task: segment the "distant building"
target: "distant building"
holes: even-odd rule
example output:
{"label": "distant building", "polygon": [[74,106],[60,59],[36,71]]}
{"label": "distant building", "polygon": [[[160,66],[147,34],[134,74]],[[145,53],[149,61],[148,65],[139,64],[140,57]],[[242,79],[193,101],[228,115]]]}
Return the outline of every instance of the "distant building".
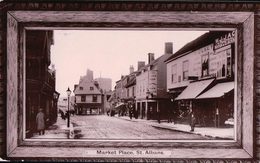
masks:
{"label": "distant building", "polygon": [[[58,108],[59,110],[64,112],[65,114],[68,110],[68,97],[59,97],[58,104]],[[70,106],[70,110],[74,110],[74,108],[75,96],[70,96],[70,100],[69,102]]]}
{"label": "distant building", "polygon": [[136,94],[136,76],[138,72],[136,70],[135,72],[133,66],[130,66],[130,72],[128,76],[127,77],[127,83],[125,85],[126,91],[126,95],[125,99],[126,101],[130,101],[135,102]]}
{"label": "distant building", "polygon": [[123,83],[123,79],[126,77],[122,75],[120,80],[116,81],[115,90],[115,95],[118,102],[120,102],[125,96],[125,91],[126,93]]}
{"label": "distant building", "polygon": [[89,76],[86,75],[85,77],[81,78],[78,85],[76,85],[74,90],[75,98],[76,114],[99,114],[101,113],[102,103],[102,94],[96,82],[92,80],[90,80]]}
{"label": "distant building", "polygon": [[112,79],[108,78],[104,78],[100,77],[101,78],[95,78],[94,80],[98,82],[100,90],[101,88],[103,92],[108,92],[112,90]]}
{"label": "distant building", "polygon": [[108,78],[98,78],[94,79],[93,76],[93,71],[92,71],[88,69],[86,75],[80,77],[79,84],[78,84],[74,86],[74,90],[75,98],[74,103],[76,114],[102,114],[106,112],[110,106],[109,107],[108,100],[112,94],[111,90],[112,84],[112,80]]}

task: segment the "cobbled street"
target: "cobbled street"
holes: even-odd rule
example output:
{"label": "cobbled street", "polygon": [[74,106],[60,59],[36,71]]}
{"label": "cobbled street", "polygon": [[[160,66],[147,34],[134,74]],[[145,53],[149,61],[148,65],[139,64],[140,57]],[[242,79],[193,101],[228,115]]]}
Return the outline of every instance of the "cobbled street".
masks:
{"label": "cobbled street", "polygon": [[89,115],[87,116],[72,116],[71,119],[74,127],[75,133],[75,138],[82,139],[139,139],[209,139],[208,137],[204,137],[199,135],[180,132],[171,130],[156,128],[146,123],[140,122],[136,122],[128,120],[121,119],[117,117],[111,117],[104,115]]}

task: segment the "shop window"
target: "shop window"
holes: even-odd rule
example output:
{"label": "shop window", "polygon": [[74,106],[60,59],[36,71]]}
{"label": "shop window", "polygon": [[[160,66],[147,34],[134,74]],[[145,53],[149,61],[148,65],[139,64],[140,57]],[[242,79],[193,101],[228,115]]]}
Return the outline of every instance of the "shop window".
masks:
{"label": "shop window", "polygon": [[201,77],[204,77],[209,75],[209,54],[204,54],[206,55],[202,55],[201,58]]}
{"label": "shop window", "polygon": [[97,95],[93,95],[92,98],[92,102],[97,102]]}
{"label": "shop window", "polygon": [[176,83],[177,81],[177,65],[176,64],[172,66],[171,69],[171,83]]}
{"label": "shop window", "polygon": [[129,97],[129,94],[130,88],[127,88],[127,97]]}
{"label": "shop window", "polygon": [[86,95],[81,95],[81,102],[86,102]]}

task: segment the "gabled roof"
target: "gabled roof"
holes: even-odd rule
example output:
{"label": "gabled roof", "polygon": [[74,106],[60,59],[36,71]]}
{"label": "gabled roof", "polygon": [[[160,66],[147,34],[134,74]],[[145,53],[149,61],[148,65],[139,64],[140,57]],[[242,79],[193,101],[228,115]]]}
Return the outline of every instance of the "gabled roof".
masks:
{"label": "gabled roof", "polygon": [[[100,90],[95,86],[94,81],[92,81],[87,78],[83,78],[83,81],[82,79],[76,88],[74,92],[75,95],[80,94],[84,94],[88,95],[89,93],[89,95],[94,94],[102,94]],[[93,87],[93,90],[90,90],[90,87]],[[80,87],[84,88],[81,91]]]}
{"label": "gabled roof", "polygon": [[186,53],[188,54],[189,53],[197,50],[212,43],[214,43],[215,39],[220,37],[229,32],[231,31],[210,31],[200,36],[194,40],[190,42],[185,45],[175,53],[165,60],[165,62],[167,62],[182,55]]}

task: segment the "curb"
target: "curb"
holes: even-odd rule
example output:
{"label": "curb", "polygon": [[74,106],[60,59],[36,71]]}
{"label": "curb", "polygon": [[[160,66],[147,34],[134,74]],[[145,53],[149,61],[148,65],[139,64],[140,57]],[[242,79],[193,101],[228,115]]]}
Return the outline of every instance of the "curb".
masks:
{"label": "curb", "polygon": [[156,124],[152,124],[152,122],[149,123],[149,122],[134,120],[136,119],[129,119],[118,117],[116,117],[116,118],[129,121],[134,122],[138,122],[146,124],[156,128],[166,129],[169,130],[181,132],[190,134],[194,134],[210,138],[217,139],[226,139],[224,140],[228,139],[232,140],[232,138],[222,138],[218,136],[213,136],[205,134],[198,133],[196,132],[192,132],[181,130],[179,130],[173,127],[167,126],[161,124],[161,125]]}
{"label": "curb", "polygon": [[207,137],[216,139],[217,138],[212,136],[206,135],[205,135],[198,133],[186,131],[175,129],[171,127],[165,126],[151,125],[152,127],[166,129],[176,131],[190,134],[194,134]]}
{"label": "curb", "polygon": [[176,129],[172,127],[161,125],[152,124],[147,122],[138,121],[129,119],[122,118],[120,117],[115,117],[117,118],[133,122],[139,122],[147,124],[152,126],[153,127],[158,128],[171,130],[181,132],[190,134],[194,134],[207,137],[216,139],[218,137],[211,136],[209,135],[205,135],[198,133],[186,131]]}

